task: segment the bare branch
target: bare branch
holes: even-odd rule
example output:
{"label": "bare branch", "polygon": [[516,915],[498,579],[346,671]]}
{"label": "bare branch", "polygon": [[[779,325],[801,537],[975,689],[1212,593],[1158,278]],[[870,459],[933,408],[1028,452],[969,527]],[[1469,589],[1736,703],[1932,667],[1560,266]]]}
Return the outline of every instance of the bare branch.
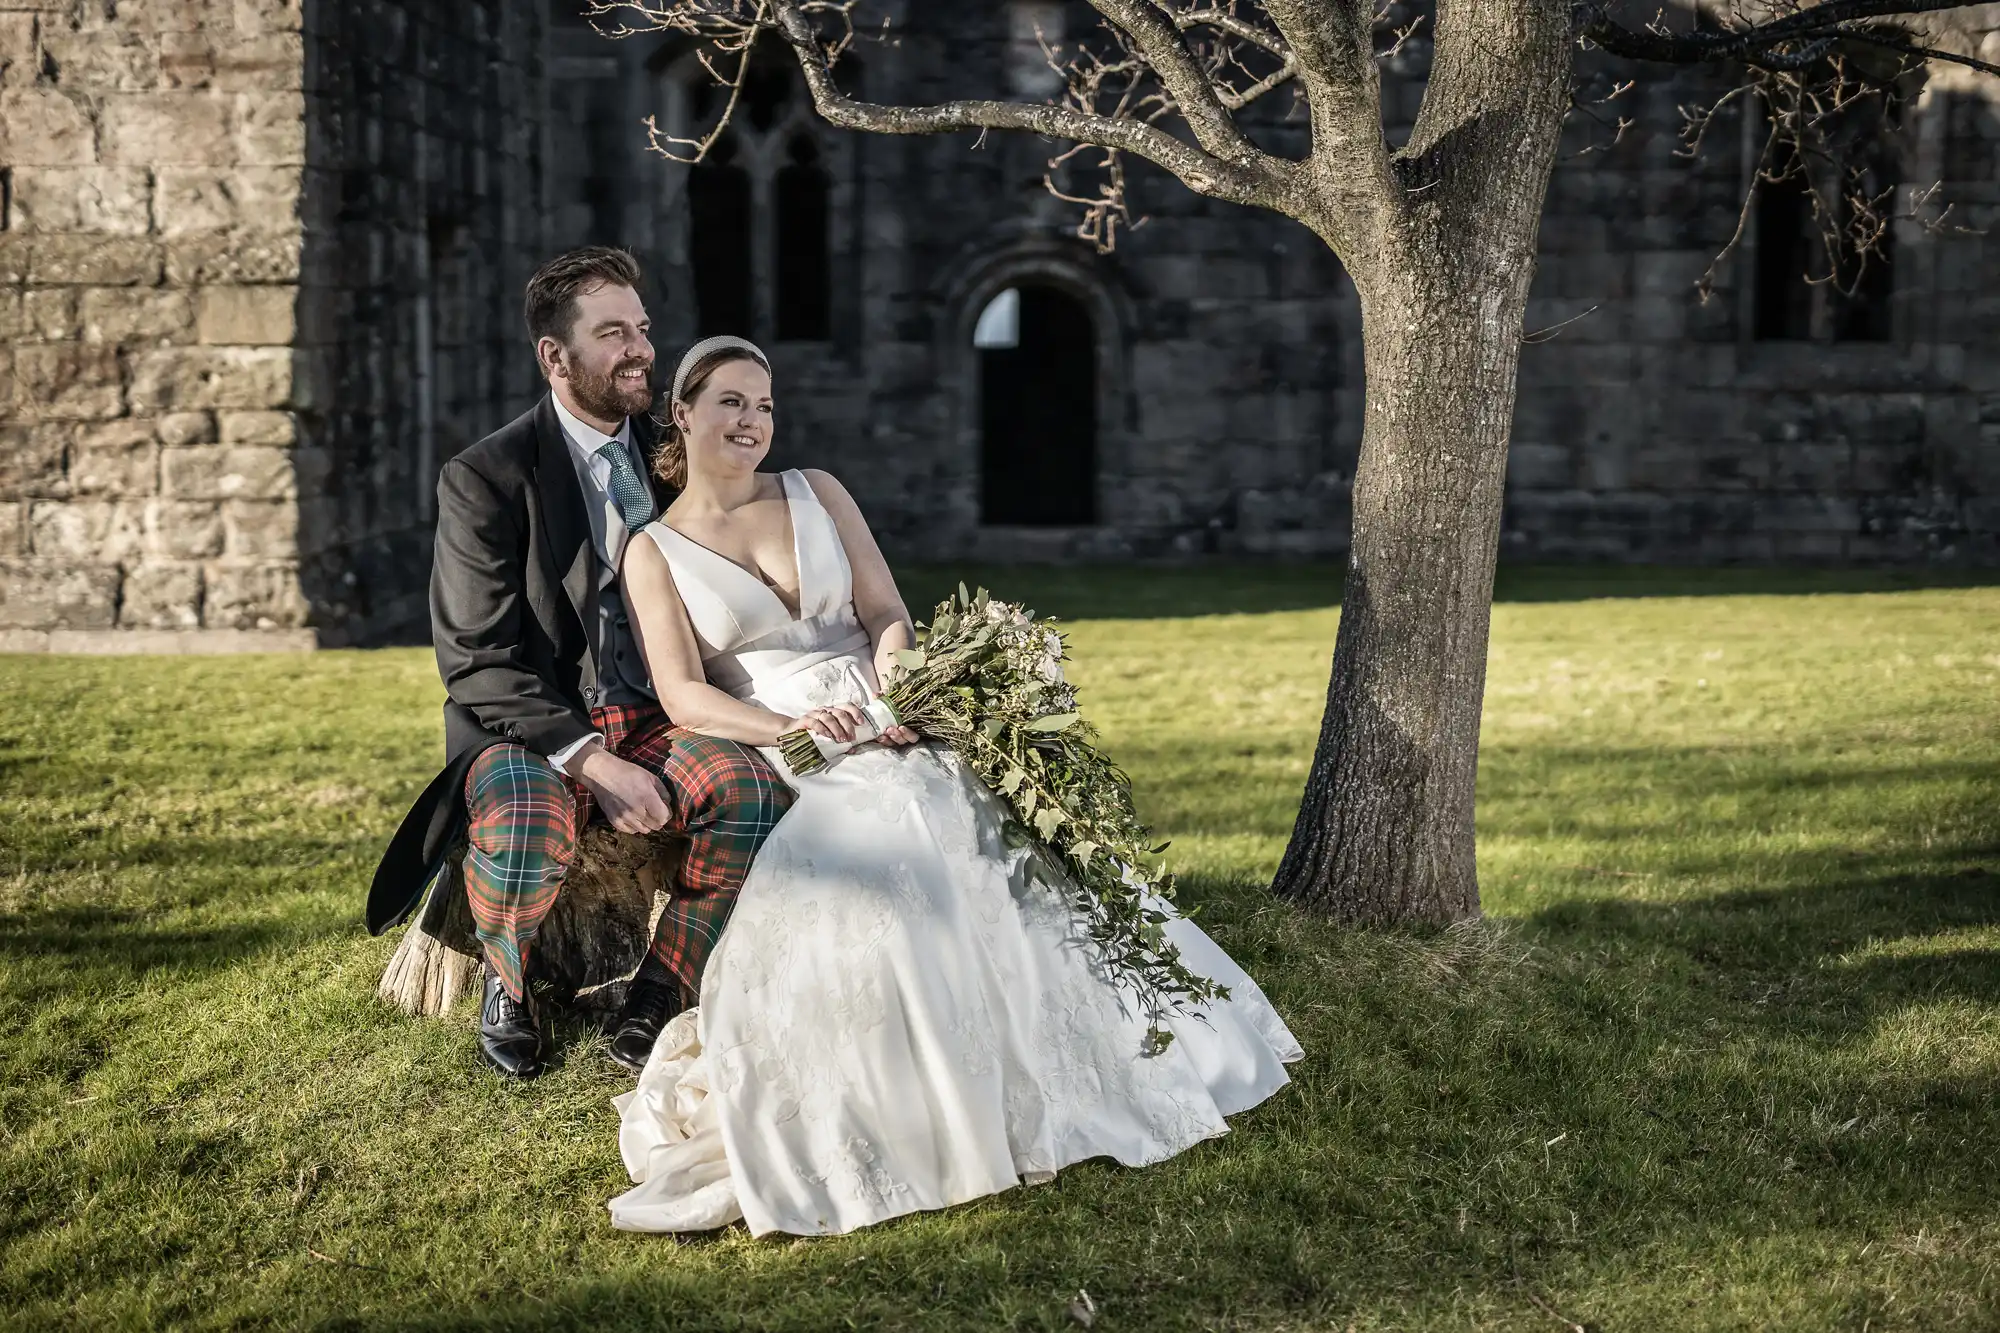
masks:
{"label": "bare branch", "polygon": [[1559,336],[1563,329],[1596,313],[1601,307],[1596,303],[1577,314],[1541,329],[1523,333],[1520,340],[1526,345],[1537,345],[1550,341]]}
{"label": "bare branch", "polygon": [[1657,26],[1635,31],[1609,19],[1606,0],[1588,0],[1579,7],[1583,16],[1582,35],[1616,56],[1653,62],[1685,64],[1732,60],[1761,64],[1774,59],[1786,62],[1799,60],[1802,53],[1777,53],[1774,48],[1821,38],[1862,36],[1857,28],[1863,20],[1896,17],[1965,7],[1965,0],[1827,0],[1764,22],[1720,31],[1670,32]]}
{"label": "bare branch", "polygon": [[1199,145],[1209,153],[1228,161],[1245,161],[1261,155],[1236,124],[1211,81],[1181,39],[1180,31],[1146,0],[1090,0],[1093,7],[1131,39],[1168,92]]}
{"label": "bare branch", "polygon": [[1933,59],[1961,65],[1984,73],[2000,75],[2000,65],[1944,50],[1904,42],[1890,37],[1877,30],[1857,30],[1843,34],[1849,39],[1874,45],[1926,60]]}
{"label": "bare branch", "polygon": [[1287,165],[1253,148],[1237,160],[1225,160],[1183,140],[1145,120],[1090,113],[1073,106],[1039,105],[991,100],[958,100],[926,106],[894,106],[865,102],[845,95],[834,81],[830,56],[807,17],[808,0],[767,0],[779,32],[793,48],[820,115],[838,127],[893,134],[929,134],[976,129],[1021,130],[1139,155],[1161,166],[1198,193],[1268,207],[1287,188]]}
{"label": "bare branch", "polygon": [[[1732,234],[1726,244],[1711,257],[1696,285],[1699,300],[1704,306],[1712,295],[1717,274],[1724,261],[1737,250],[1749,229],[1758,194],[1758,185],[1769,168],[1779,141],[1779,130],[1775,124],[1766,136],[1748,186],[1743,195]],[[1686,142],[1680,153],[1690,157],[1697,154],[1715,117],[1725,105],[1755,92],[1750,86],[1738,86],[1706,109],[1698,112],[1682,109],[1689,122],[1683,133]]]}
{"label": "bare branch", "polygon": [[1583,103],[1573,103],[1574,109],[1579,110],[1600,127],[1608,131],[1610,135],[1608,140],[1591,142],[1569,156],[1569,160],[1579,160],[1597,153],[1608,153],[1617,147],[1636,123],[1631,117],[1621,115],[1613,122],[1607,122]]}
{"label": "bare branch", "polygon": [[[1279,35],[1209,0],[1196,7],[1179,8],[1169,0],[1147,0],[1153,8],[1163,13],[1180,34],[1211,33],[1209,41],[1192,43],[1191,48],[1222,106],[1233,112],[1245,108],[1275,90],[1293,83],[1299,71],[1298,61]],[[1246,47],[1277,63],[1260,75],[1243,60]],[[1239,75],[1250,81],[1239,87],[1232,81]]]}
{"label": "bare branch", "polygon": [[1614,123],[1608,122],[1594,108],[1611,104],[1626,96],[1636,86],[1633,80],[1614,80],[1601,96],[1587,95],[1584,84],[1597,82],[1595,78],[1572,82],[1570,93],[1570,110],[1579,113],[1610,134],[1609,140],[1595,139],[1567,156],[1567,160],[1579,160],[1597,153],[1609,152],[1621,144],[1636,122],[1631,116],[1618,115]]}
{"label": "bare branch", "polygon": [[1205,7],[1188,9],[1168,9],[1176,28],[1184,32],[1199,27],[1209,27],[1257,47],[1282,60],[1291,61],[1294,53],[1282,37],[1229,11],[1219,8],[1211,1]]}
{"label": "bare branch", "polygon": [[1273,91],[1290,83],[1296,78],[1299,68],[1295,60],[1288,60],[1275,70],[1242,90],[1228,89],[1220,91],[1222,104],[1232,110],[1240,110]]}
{"label": "bare branch", "polygon": [[1683,118],[1682,147],[1675,150],[1675,156],[1691,160],[1698,157],[1706,141],[1708,132],[1723,109],[1740,98],[1751,95],[1756,91],[1754,85],[1744,84],[1730,89],[1707,107],[1682,105],[1677,108]]}
{"label": "bare branch", "polygon": [[1902,219],[1912,221],[1930,235],[1943,236],[1983,236],[1988,234],[1987,229],[1951,223],[1949,219],[1956,205],[1948,203],[1933,214],[1929,211],[1943,187],[1941,182],[1934,182],[1920,190],[1913,189],[1907,206],[1898,216]]}
{"label": "bare branch", "polygon": [[[1759,197],[1776,185],[1797,191],[1809,205],[1808,231],[1816,258],[1803,277],[1852,299],[1861,293],[1872,266],[1886,261],[1899,186],[1884,144],[1893,133],[1896,108],[1912,91],[1906,78],[1932,59],[2000,75],[2000,65],[1924,44],[1892,20],[1969,7],[1965,0],[1781,0],[1752,7],[1762,19],[1745,22],[1741,4],[1726,7],[1728,27],[1687,31],[1670,30],[1659,17],[1642,28],[1620,25],[1608,16],[1613,0],[1579,0],[1575,9],[1581,38],[1619,57],[1668,64],[1737,63],[1746,68],[1745,79],[1704,108],[1683,108],[1683,156],[1695,156],[1719,111],[1739,101],[1746,116],[1759,107],[1771,126],[1744,192],[1732,234],[1696,284],[1704,301],[1711,294],[1719,266],[1743,242]],[[1911,194],[1910,219],[1920,223],[1937,186]],[[1864,47],[1893,53],[1902,60],[1867,61]]]}
{"label": "bare branch", "polygon": [[1075,234],[1090,242],[1103,254],[1115,250],[1119,229],[1132,230],[1143,224],[1144,219],[1133,219],[1128,206],[1122,156],[1114,150],[1104,150],[1099,166],[1104,173],[1097,196],[1084,196],[1065,192],[1055,178],[1062,167],[1091,146],[1079,144],[1050,160],[1043,185],[1055,199],[1082,207],[1083,215]]}
{"label": "bare branch", "polygon": [[[631,15],[608,35],[666,31],[688,36],[747,62],[751,46],[766,32],[777,36],[793,50],[819,115],[835,126],[879,133],[932,134],[970,130],[1019,130],[1112,151],[1134,153],[1164,168],[1197,193],[1270,208],[1289,190],[1294,165],[1260,151],[1243,136],[1171,25],[1135,0],[1105,0],[1104,9],[1130,15],[1155,45],[1124,60],[1068,67],[1072,92],[1068,104],[1035,104],[968,98],[925,106],[882,105],[847,96],[833,78],[834,65],[854,39],[853,16],[856,0],[591,0],[590,16]],[[735,111],[738,89],[732,85],[732,96],[719,122],[699,139],[682,140],[653,129],[653,147],[678,161],[697,161],[715,144]],[[1226,156],[1183,139],[1156,123],[1178,109],[1198,135],[1227,150]],[[1177,61],[1180,66],[1164,92],[1146,90],[1143,77]],[[740,85],[744,66],[726,74],[707,65],[719,84]],[[1096,109],[1096,96],[1109,88],[1112,104],[1108,111]],[[1115,25],[1112,31],[1131,42],[1130,34]],[[814,20],[829,20],[824,33]],[[1198,107],[1189,118],[1189,99]]]}
{"label": "bare branch", "polygon": [[[753,41],[742,40],[733,52],[738,58],[733,74],[726,76],[718,70],[709,51],[699,51],[696,57],[716,84],[728,88],[728,96],[723,111],[707,134],[694,138],[670,135],[660,129],[655,116],[648,116],[644,123],[647,130],[649,149],[683,165],[692,165],[703,160],[732,121],[749,71]],[[732,53],[730,43],[735,39],[723,39],[719,46],[726,53]]]}
{"label": "bare branch", "polygon": [[[1377,53],[1377,60],[1391,61],[1398,57],[1411,38],[1423,27],[1426,17],[1422,14],[1417,14],[1400,27],[1391,29],[1392,42],[1387,48]],[[1389,7],[1386,3],[1383,10],[1385,23]]]}

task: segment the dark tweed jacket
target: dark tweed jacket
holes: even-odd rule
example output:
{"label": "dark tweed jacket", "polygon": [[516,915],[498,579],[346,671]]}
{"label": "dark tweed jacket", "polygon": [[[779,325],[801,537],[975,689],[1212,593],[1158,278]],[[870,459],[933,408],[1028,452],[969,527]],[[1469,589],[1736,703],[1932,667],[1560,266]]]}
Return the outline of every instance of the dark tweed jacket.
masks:
{"label": "dark tweed jacket", "polygon": [[[438,515],[430,600],[435,652],[449,699],[444,708],[446,765],[412,806],[378,865],[365,912],[370,933],[378,934],[409,917],[466,826],[464,786],[471,763],[489,746],[510,740],[548,756],[594,732],[589,712],[598,701],[598,665],[605,651],[598,602],[602,563],[593,543],[584,497],[553,403],[546,394],[535,408],[458,454],[442,468],[438,483]],[[650,458],[657,439],[651,420],[640,414],[632,422],[642,456]],[[665,498],[647,469],[646,479],[664,509]]]}

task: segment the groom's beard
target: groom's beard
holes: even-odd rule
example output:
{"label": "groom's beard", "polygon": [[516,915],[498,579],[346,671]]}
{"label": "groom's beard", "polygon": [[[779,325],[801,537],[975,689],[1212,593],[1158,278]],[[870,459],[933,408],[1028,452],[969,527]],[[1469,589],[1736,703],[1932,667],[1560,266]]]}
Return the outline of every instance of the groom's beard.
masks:
{"label": "groom's beard", "polygon": [[[579,406],[600,419],[616,420],[642,413],[651,407],[654,395],[650,383],[650,368],[644,360],[629,359],[614,365],[602,374],[593,374],[581,368],[573,355],[570,360],[570,381],[572,394]],[[635,368],[649,368],[646,379],[636,384],[619,380],[618,374]]]}

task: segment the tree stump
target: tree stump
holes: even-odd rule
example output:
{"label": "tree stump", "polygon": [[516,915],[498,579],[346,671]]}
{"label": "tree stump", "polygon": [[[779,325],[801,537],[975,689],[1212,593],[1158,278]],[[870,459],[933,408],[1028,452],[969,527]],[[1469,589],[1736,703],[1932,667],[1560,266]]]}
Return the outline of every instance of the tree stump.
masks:
{"label": "tree stump", "polygon": [[[622,1002],[626,986],[645,956],[658,916],[666,904],[685,843],[682,839],[626,835],[602,824],[584,831],[559,895],[528,953],[529,984],[562,1007],[612,1011]],[[461,849],[452,854],[390,959],[378,989],[381,998],[414,1016],[439,1016],[480,985],[484,967],[464,886]]]}

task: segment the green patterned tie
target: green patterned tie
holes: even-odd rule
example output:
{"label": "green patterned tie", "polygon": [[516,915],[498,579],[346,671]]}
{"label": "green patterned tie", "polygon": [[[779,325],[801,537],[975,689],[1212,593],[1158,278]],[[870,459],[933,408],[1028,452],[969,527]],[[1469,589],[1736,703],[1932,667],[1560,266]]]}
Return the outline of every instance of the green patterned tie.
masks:
{"label": "green patterned tie", "polygon": [[606,442],[597,452],[611,465],[610,492],[620,511],[629,533],[637,531],[653,520],[656,512],[651,494],[632,467],[627,449],[617,440]]}

